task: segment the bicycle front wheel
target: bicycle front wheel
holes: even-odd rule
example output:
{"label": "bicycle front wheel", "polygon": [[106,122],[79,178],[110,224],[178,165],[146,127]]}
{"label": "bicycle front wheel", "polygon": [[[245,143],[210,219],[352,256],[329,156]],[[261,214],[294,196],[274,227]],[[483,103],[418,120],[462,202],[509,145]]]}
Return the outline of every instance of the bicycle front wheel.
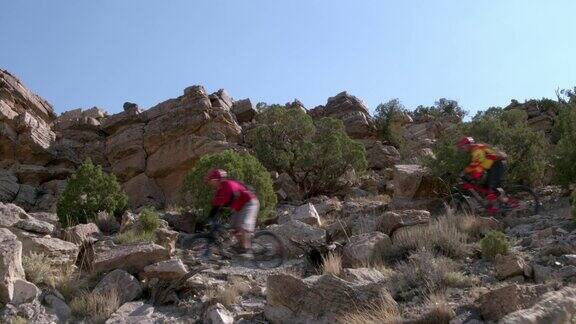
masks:
{"label": "bicycle front wheel", "polygon": [[207,256],[217,256],[221,255],[219,245],[216,241],[211,235],[202,233],[193,236],[183,241],[182,244],[183,247],[187,252],[190,255],[195,259],[200,259]]}
{"label": "bicycle front wheel", "polygon": [[530,216],[535,215],[539,213],[541,208],[541,204],[538,196],[533,190],[528,187],[522,186],[515,186],[506,190],[507,201],[501,203],[502,209],[505,214],[513,213],[522,216]]}
{"label": "bicycle front wheel", "polygon": [[252,240],[252,248],[254,257],[253,261],[258,268],[267,269],[279,267],[284,262],[285,250],[281,241],[274,233],[267,231],[260,231],[255,234]]}

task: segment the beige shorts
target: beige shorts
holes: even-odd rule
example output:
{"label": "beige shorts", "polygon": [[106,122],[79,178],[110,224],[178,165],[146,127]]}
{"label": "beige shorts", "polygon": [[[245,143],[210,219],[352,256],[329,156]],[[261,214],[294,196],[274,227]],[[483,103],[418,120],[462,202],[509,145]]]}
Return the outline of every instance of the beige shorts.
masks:
{"label": "beige shorts", "polygon": [[258,199],[253,199],[246,203],[240,211],[233,212],[231,218],[231,224],[233,228],[240,228],[248,232],[253,232],[255,228],[257,218],[259,211],[260,205]]}

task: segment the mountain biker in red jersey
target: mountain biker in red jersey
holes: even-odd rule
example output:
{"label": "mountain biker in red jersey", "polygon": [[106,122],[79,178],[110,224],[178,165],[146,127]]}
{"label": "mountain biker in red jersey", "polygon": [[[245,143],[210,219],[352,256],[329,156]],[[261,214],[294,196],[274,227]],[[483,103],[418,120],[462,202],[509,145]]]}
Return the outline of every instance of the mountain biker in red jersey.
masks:
{"label": "mountain biker in red jersey", "polygon": [[239,181],[227,178],[227,171],[220,169],[214,169],[209,171],[204,180],[208,184],[217,189],[212,203],[212,208],[209,215],[209,219],[214,219],[222,207],[230,207],[232,210],[231,223],[236,237],[241,247],[241,256],[247,258],[252,258],[251,247],[251,236],[254,230],[260,205],[257,197],[252,191]]}
{"label": "mountain biker in red jersey", "polygon": [[475,140],[471,137],[462,137],[457,143],[457,147],[462,150],[470,153],[471,157],[470,163],[464,170],[464,175],[467,179],[479,182],[486,186],[489,191],[486,197],[488,204],[487,212],[491,215],[497,214],[498,210],[494,203],[498,199],[499,193],[499,188],[501,188],[503,179],[506,169],[506,155],[494,149],[486,144],[475,143]]}

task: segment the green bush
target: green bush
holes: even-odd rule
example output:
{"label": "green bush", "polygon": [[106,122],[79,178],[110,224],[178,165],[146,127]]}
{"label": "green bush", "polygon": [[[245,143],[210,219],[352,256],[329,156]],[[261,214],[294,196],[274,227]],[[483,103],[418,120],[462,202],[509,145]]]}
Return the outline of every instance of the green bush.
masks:
{"label": "green bush", "polygon": [[254,188],[260,202],[260,207],[259,220],[265,220],[274,214],[277,200],[273,187],[273,183],[269,173],[255,157],[249,154],[243,154],[237,153],[231,150],[227,150],[217,154],[203,156],[196,164],[194,168],[186,175],[182,189],[182,193],[184,200],[184,204],[189,205],[200,210],[198,221],[202,221],[206,219],[211,207],[211,202],[214,192],[213,188],[203,183],[203,180],[208,171],[213,168],[221,168],[227,171],[231,178],[237,179]]}
{"label": "green bush", "polygon": [[567,106],[562,109],[559,114],[556,128],[558,133],[559,139],[555,149],[555,158],[554,163],[557,181],[561,184],[566,185],[572,183],[576,183],[576,103],[572,106]]}
{"label": "green bush", "polygon": [[469,153],[459,151],[456,146],[458,139],[464,135],[474,137],[477,142],[485,143],[505,152],[508,156],[508,168],[505,179],[508,183],[532,185],[536,184],[544,178],[549,162],[549,144],[543,133],[533,130],[528,126],[526,114],[522,111],[516,109],[504,110],[500,108],[491,108],[486,111],[479,113],[469,122],[460,124],[454,129],[443,134],[434,149],[436,159],[430,159],[426,163],[431,169],[434,175],[441,177],[450,184],[454,184],[458,180],[458,176],[470,161]]}
{"label": "green bush", "polygon": [[66,227],[75,225],[81,223],[93,222],[98,212],[105,211],[118,216],[122,214],[128,207],[128,197],[122,190],[114,175],[105,173],[100,166],[94,165],[89,158],[68,178],[67,185],[60,198],[57,205],[57,213],[61,224]]}
{"label": "green bush", "polygon": [[253,148],[256,156],[268,169],[282,173],[287,173],[303,190],[308,197],[323,193],[331,193],[338,190],[339,179],[347,170],[354,170],[361,173],[366,169],[367,165],[363,146],[349,138],[341,121],[330,118],[323,118],[314,122],[306,112],[300,109],[272,106],[260,114],[257,119],[257,125],[246,134],[246,143]]}
{"label": "green bush", "polygon": [[504,255],[508,254],[509,250],[509,243],[504,233],[499,231],[493,230],[488,232],[485,236],[480,242],[482,253],[483,258],[489,260],[494,260],[497,254]]}
{"label": "green bush", "polygon": [[393,99],[377,106],[374,118],[376,124],[379,132],[382,139],[388,142],[398,148],[402,148],[404,145],[404,139],[402,135],[401,123],[408,113],[407,109],[402,105],[398,99]]}
{"label": "green bush", "polygon": [[125,244],[137,242],[154,242],[156,238],[154,231],[144,231],[136,229],[131,229],[117,235],[114,240],[118,244]]}
{"label": "green bush", "polygon": [[139,219],[142,231],[147,232],[153,232],[160,227],[160,217],[158,213],[155,209],[149,207],[145,207],[140,213]]}
{"label": "green bush", "polygon": [[428,107],[421,105],[416,108],[413,112],[410,112],[410,115],[416,119],[424,117],[429,116],[436,118],[452,119],[454,121],[461,121],[464,116],[466,115],[466,111],[461,107],[459,105],[457,101],[444,98],[441,98],[437,101],[436,101],[434,106]]}

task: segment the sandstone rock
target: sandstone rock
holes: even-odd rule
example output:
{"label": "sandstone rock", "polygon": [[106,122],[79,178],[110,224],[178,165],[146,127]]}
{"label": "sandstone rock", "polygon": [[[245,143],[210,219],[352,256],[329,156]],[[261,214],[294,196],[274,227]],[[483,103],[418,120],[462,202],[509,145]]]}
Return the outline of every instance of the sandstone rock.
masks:
{"label": "sandstone rock", "polygon": [[15,199],[14,203],[19,206],[26,210],[31,210],[35,206],[37,202],[38,194],[37,188],[29,185],[21,185],[18,194]]}
{"label": "sandstone rock", "polygon": [[36,187],[45,182],[52,180],[65,180],[73,171],[72,169],[57,166],[53,167],[46,167],[35,165],[23,165],[21,164],[15,167],[15,172],[18,178],[20,183],[31,185]]}
{"label": "sandstone rock", "polygon": [[109,324],[141,324],[148,324],[157,323],[152,319],[152,315],[154,311],[154,307],[145,303],[141,301],[136,302],[131,302],[123,304],[119,309],[111,315],[111,317],[104,323]]}
{"label": "sandstone rock", "polygon": [[415,197],[417,191],[422,181],[422,178],[426,172],[426,169],[419,165],[396,165],[394,168],[394,174],[393,178],[394,184],[394,198],[406,198],[410,199]]}
{"label": "sandstone rock", "polygon": [[389,146],[385,145],[380,141],[371,139],[366,139],[358,141],[364,145],[366,152],[366,158],[368,162],[368,166],[370,169],[374,169],[378,170],[387,168],[399,163],[401,158],[399,151],[393,146]]}
{"label": "sandstone rock", "polygon": [[120,226],[120,232],[123,233],[133,228],[136,224],[138,219],[138,215],[135,214],[128,210],[127,209],[122,216]]}
{"label": "sandstone rock", "polygon": [[171,230],[167,228],[158,228],[155,233],[156,238],[155,243],[163,247],[168,250],[170,255],[174,255],[176,248],[176,243],[178,239],[179,234],[177,231]]}
{"label": "sandstone rock", "polygon": [[308,203],[294,209],[291,213],[284,214],[279,217],[278,223],[281,224],[294,220],[300,221],[307,224],[314,226],[321,226],[321,221],[317,211],[313,204]]}
{"label": "sandstone rock", "polygon": [[343,253],[343,263],[347,265],[352,266],[363,264],[369,264],[371,260],[384,250],[392,245],[390,238],[387,235],[380,232],[371,232],[353,236],[352,236],[344,248]]}
{"label": "sandstone rock", "polygon": [[17,222],[14,226],[21,229],[28,231],[33,232],[40,234],[50,234],[54,232],[55,227],[50,223],[35,219],[31,217],[27,219],[22,219]]}
{"label": "sandstone rock", "polygon": [[294,256],[297,256],[307,252],[310,248],[318,248],[326,245],[326,231],[323,229],[317,228],[299,221],[291,221],[281,225],[269,227],[268,229],[279,236],[287,250],[287,253]]}
{"label": "sandstone rock", "polygon": [[570,287],[566,287],[559,291],[546,293],[540,301],[530,308],[519,310],[504,317],[499,323],[516,324],[526,324],[524,323],[535,324],[562,323],[571,323],[576,315],[576,288]]}
{"label": "sandstone rock", "polygon": [[29,243],[24,242],[24,253],[28,254],[32,252],[41,253],[49,257],[53,264],[64,265],[73,265],[75,262],[78,255],[79,249],[78,245],[55,238],[47,237],[31,237]]}
{"label": "sandstone rock", "polygon": [[388,235],[392,235],[394,231],[402,227],[428,223],[431,219],[430,212],[423,210],[404,210],[402,211],[390,211],[386,212],[380,220],[380,222],[378,225],[378,230]]}
{"label": "sandstone rock", "polygon": [[0,120],[5,118],[12,119],[17,115],[25,112],[29,112],[47,122],[52,122],[56,117],[52,107],[49,103],[37,95],[28,90],[18,79],[5,70],[0,70],[0,102],[3,107],[3,112],[0,116]]}
{"label": "sandstone rock", "polygon": [[239,123],[244,123],[249,122],[253,120],[257,113],[253,107],[251,102],[249,99],[245,99],[234,102],[232,107],[232,111],[236,117]]}
{"label": "sandstone rock", "polygon": [[92,292],[106,294],[114,290],[118,293],[119,299],[121,304],[132,301],[141,295],[142,291],[142,287],[140,283],[136,278],[125,271],[120,269],[116,269],[107,274],[98,284]]}
{"label": "sandstone rock", "polygon": [[35,219],[54,225],[57,229],[60,225],[59,224],[59,219],[57,215],[58,214],[47,212],[32,212],[34,213],[29,213],[29,216]]}
{"label": "sandstone rock", "polygon": [[221,89],[214,93],[209,96],[212,107],[220,108],[224,109],[229,110],[231,109],[233,105],[233,101],[231,97],[229,95],[224,89]]}
{"label": "sandstone rock", "polygon": [[146,153],[144,150],[143,137],[144,139],[144,124],[135,124],[122,130],[107,138],[106,143],[106,155],[112,166],[113,173],[118,176],[120,180],[125,181],[144,171],[146,166]]}
{"label": "sandstone rock", "polygon": [[207,309],[205,314],[203,323],[210,324],[232,324],[235,322],[233,316],[224,306],[219,303],[211,306]]}
{"label": "sandstone rock", "polygon": [[314,118],[330,117],[342,120],[346,131],[350,137],[358,139],[361,138],[369,138],[375,136],[375,127],[371,120],[367,107],[364,104],[360,99],[345,92],[342,92],[334,97],[329,98],[326,105],[317,107],[309,111],[309,114]]}
{"label": "sandstone rock", "polygon": [[108,250],[96,252],[92,261],[92,270],[95,272],[104,272],[116,269],[123,269],[131,273],[137,273],[143,270],[145,266],[165,260],[169,258],[169,251],[166,249],[156,244],[145,242],[141,242],[125,245],[115,246]]}
{"label": "sandstone rock", "polygon": [[81,224],[64,229],[63,234],[63,239],[78,245],[82,245],[86,242],[90,242],[92,243],[100,239],[102,235],[97,225],[93,223],[87,224]]}
{"label": "sandstone rock", "polygon": [[267,320],[274,323],[336,323],[338,316],[368,305],[378,300],[386,300],[393,310],[397,311],[397,305],[385,288],[385,282],[362,280],[358,282],[350,282],[331,275],[313,276],[302,280],[287,274],[275,274],[269,276],[267,282],[267,304],[265,308],[265,315]]}
{"label": "sandstone rock", "polygon": [[178,213],[176,212],[167,212],[161,216],[166,221],[167,221],[170,227],[177,231],[191,234],[194,233],[195,227],[195,215],[191,212]]}
{"label": "sandstone rock", "polygon": [[35,117],[28,112],[24,112],[16,117],[14,120],[18,134],[18,144],[16,148],[16,157],[19,162],[24,164],[39,165],[45,165],[53,159],[54,157],[50,149],[51,144],[56,140],[56,136],[47,123],[42,120]]}
{"label": "sandstone rock", "polygon": [[140,124],[146,123],[148,120],[147,115],[141,111],[136,104],[125,103],[124,110],[123,112],[109,116],[102,121],[101,125],[101,129],[108,134],[114,134],[131,125]]}
{"label": "sandstone rock", "polygon": [[280,200],[293,201],[302,201],[304,194],[298,186],[290,176],[285,173],[281,173],[278,177],[274,182],[274,187],[276,191],[277,195]]}
{"label": "sandstone rock", "polygon": [[144,268],[143,277],[146,278],[157,278],[161,280],[175,280],[180,278],[188,272],[185,266],[180,259],[172,259],[164,261],[149,265]]}
{"label": "sandstone rock", "polygon": [[12,227],[22,219],[26,219],[29,217],[24,210],[16,205],[11,203],[7,204],[0,202],[0,227]]}
{"label": "sandstone rock", "polygon": [[502,318],[508,314],[519,310],[533,306],[538,300],[539,296],[546,292],[548,288],[544,286],[522,286],[515,284],[496,289],[480,297],[478,301],[480,305],[481,314],[485,320],[496,321]]}
{"label": "sandstone rock", "polygon": [[144,206],[149,206],[160,207],[165,200],[164,195],[160,187],[156,184],[155,180],[148,177],[144,172],[127,181],[122,185],[124,190],[128,196],[131,207],[136,208]]}
{"label": "sandstone rock", "polygon": [[524,260],[520,257],[512,254],[503,256],[501,255],[497,255],[494,264],[496,272],[496,276],[500,279],[503,279],[519,275],[523,275],[524,271],[527,266]]}
{"label": "sandstone rock", "polygon": [[381,272],[375,269],[367,268],[358,268],[354,269],[346,268],[342,270],[340,277],[344,280],[355,283],[362,283],[381,282],[387,279]]}
{"label": "sandstone rock", "polygon": [[17,305],[31,302],[40,296],[41,290],[33,284],[23,279],[16,279],[13,284],[13,298],[11,302],[12,304]]}
{"label": "sandstone rock", "polygon": [[61,299],[51,294],[49,294],[44,297],[44,302],[48,308],[54,312],[58,318],[60,322],[67,323],[71,316],[71,310],[69,306]]}
{"label": "sandstone rock", "polygon": [[336,197],[331,197],[331,198],[324,196],[320,196],[318,197],[314,197],[309,200],[315,207],[318,214],[321,218],[330,217],[328,218],[338,217],[342,210],[342,202]]}
{"label": "sandstone rock", "polygon": [[11,171],[5,170],[0,169],[0,202],[12,202],[16,197],[18,193],[20,186],[16,177]]}
{"label": "sandstone rock", "polygon": [[14,285],[17,280],[24,280],[25,276],[22,264],[22,244],[18,241],[16,236],[7,229],[3,228],[0,228],[0,302],[5,304],[13,301],[15,296],[14,291]]}

